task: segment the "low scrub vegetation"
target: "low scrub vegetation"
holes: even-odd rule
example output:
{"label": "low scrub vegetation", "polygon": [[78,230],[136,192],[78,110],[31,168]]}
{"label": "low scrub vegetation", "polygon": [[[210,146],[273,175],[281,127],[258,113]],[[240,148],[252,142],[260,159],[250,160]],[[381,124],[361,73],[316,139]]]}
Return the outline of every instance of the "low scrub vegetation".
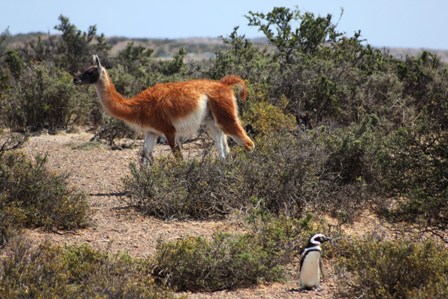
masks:
{"label": "low scrub vegetation", "polygon": [[162,245],[158,249],[161,253],[156,257],[157,265],[154,274],[176,291],[214,291],[255,285],[261,281],[270,282],[277,281],[283,277],[283,270],[271,256],[253,240],[254,236],[240,236],[219,234],[215,236],[211,242],[199,237],[194,237]]}
{"label": "low scrub vegetation", "polygon": [[45,243],[35,246],[20,237],[11,241],[4,250],[0,259],[0,297],[5,299],[22,298],[165,298],[174,298],[173,294],[156,285],[150,273],[148,263],[142,260],[134,259],[125,254],[111,255],[97,251],[85,245],[69,247],[60,247]]}
{"label": "low scrub vegetation", "polygon": [[14,144],[11,138],[6,138],[0,151],[0,222],[1,244],[5,244],[7,240],[13,232],[25,227],[29,228],[42,227],[46,229],[74,229],[86,226],[89,220],[89,206],[87,200],[87,196],[83,193],[68,186],[66,175],[57,175],[52,173],[45,168],[45,158],[37,157],[35,163],[21,153],[6,149]]}
{"label": "low scrub vegetation", "polygon": [[202,161],[192,160],[180,162],[169,158],[158,161],[156,165],[147,168],[143,168],[136,165],[130,165],[131,175],[124,180],[124,189],[128,191],[130,196],[129,203],[144,213],[153,216],[163,219],[196,219],[221,218],[228,214],[231,208],[236,206],[239,197],[235,196],[235,192],[229,184],[238,182],[232,179],[232,174],[226,171],[224,162],[207,158]]}
{"label": "low scrub vegetation", "polygon": [[50,62],[44,62],[37,64],[32,64],[28,68],[20,69],[20,75],[13,79],[14,88],[7,89],[4,94],[5,99],[1,102],[0,107],[1,115],[5,125],[10,128],[19,131],[39,131],[43,129],[54,130],[66,129],[75,123],[82,123],[86,121],[88,116],[87,112],[92,105],[87,94],[74,87],[72,83],[72,79],[71,75],[63,70],[56,67]]}
{"label": "low scrub vegetation", "polygon": [[226,161],[218,160],[207,155],[199,159],[184,161],[175,161],[171,159],[160,159],[152,166],[145,169],[131,164],[131,175],[124,180],[124,189],[130,193],[130,204],[147,214],[164,219],[183,219],[187,218],[194,219],[221,218],[236,209],[247,209],[251,205],[250,198],[261,198],[270,212],[278,215],[301,216],[312,206],[330,210],[336,206],[329,206],[332,191],[328,184],[328,179],[322,177],[324,171],[321,162],[325,154],[317,144],[313,144],[312,136],[305,135],[295,136],[285,136],[267,136],[259,138],[257,150],[249,155],[239,151]]}
{"label": "low scrub vegetation", "polygon": [[355,297],[378,298],[445,298],[448,294],[448,254],[445,247],[428,241],[417,243],[402,239],[392,241],[360,240],[345,244],[345,255],[337,260],[340,272],[339,287],[341,297],[351,298]]}
{"label": "low scrub vegetation", "polygon": [[249,220],[251,231],[242,235],[218,233],[210,240],[200,237],[191,237],[172,242],[163,243],[158,246],[154,261],[154,275],[163,283],[177,291],[213,291],[253,286],[261,282],[271,282],[280,281],[286,278],[285,265],[289,264],[297,250],[296,245],[311,233],[313,219],[309,216],[300,220],[283,217],[279,218],[273,217],[266,211],[259,208],[253,209],[258,212],[252,214]]}
{"label": "low scrub vegetation", "polygon": [[[339,186],[332,183],[338,177],[327,172],[324,163],[327,155],[318,139],[312,134],[301,134],[297,136],[288,135],[265,136],[258,138],[258,146],[256,151],[249,154],[238,152],[225,162],[206,155],[201,158],[184,161],[176,161],[172,159],[159,159],[152,167],[143,168],[131,164],[131,174],[124,181],[124,188],[129,194],[129,204],[137,208],[146,214],[165,219],[196,219],[221,218],[234,210],[244,210],[250,207],[252,198],[260,198],[269,211],[277,215],[284,215],[300,217],[311,209],[337,213],[337,210],[353,211],[357,207],[362,206],[363,200],[357,200],[356,193],[349,190],[359,190],[363,187],[357,181],[350,185]],[[353,198],[345,198],[348,192]]]}
{"label": "low scrub vegetation", "polygon": [[448,226],[448,183],[447,179],[448,159],[448,134],[436,123],[430,123],[426,121],[420,121],[413,127],[400,128],[388,137],[379,159],[382,171],[382,186],[393,196],[405,196],[391,207],[383,206],[383,212],[393,220],[410,222],[426,228],[431,227],[446,230]]}

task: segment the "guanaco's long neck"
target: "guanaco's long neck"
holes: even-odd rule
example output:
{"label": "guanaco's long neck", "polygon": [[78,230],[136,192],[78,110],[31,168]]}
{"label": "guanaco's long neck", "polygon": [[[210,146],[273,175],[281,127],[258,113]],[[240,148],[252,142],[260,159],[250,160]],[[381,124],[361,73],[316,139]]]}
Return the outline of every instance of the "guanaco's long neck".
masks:
{"label": "guanaco's long neck", "polygon": [[99,81],[94,85],[98,95],[101,103],[104,108],[108,113],[117,118],[127,121],[132,121],[132,110],[130,106],[126,104],[126,100],[116,89],[105,69],[102,69]]}

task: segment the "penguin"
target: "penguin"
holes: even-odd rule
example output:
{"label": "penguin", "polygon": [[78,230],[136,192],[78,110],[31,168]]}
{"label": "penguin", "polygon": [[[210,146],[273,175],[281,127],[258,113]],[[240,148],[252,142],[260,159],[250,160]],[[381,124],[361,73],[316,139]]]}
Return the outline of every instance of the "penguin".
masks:
{"label": "penguin", "polygon": [[321,277],[325,279],[323,270],[323,266],[321,258],[321,249],[320,245],[325,242],[332,239],[322,234],[314,234],[309,240],[301,256],[300,263],[300,268],[299,281],[300,279],[301,290],[308,290],[320,287],[319,286]]}

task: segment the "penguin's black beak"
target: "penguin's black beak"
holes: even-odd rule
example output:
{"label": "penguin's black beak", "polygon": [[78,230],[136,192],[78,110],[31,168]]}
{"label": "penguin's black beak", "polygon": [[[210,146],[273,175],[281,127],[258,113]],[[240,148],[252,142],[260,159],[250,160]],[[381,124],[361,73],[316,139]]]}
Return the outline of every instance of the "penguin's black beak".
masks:
{"label": "penguin's black beak", "polygon": [[330,237],[325,237],[324,241],[327,242],[325,241],[330,241],[333,239]]}

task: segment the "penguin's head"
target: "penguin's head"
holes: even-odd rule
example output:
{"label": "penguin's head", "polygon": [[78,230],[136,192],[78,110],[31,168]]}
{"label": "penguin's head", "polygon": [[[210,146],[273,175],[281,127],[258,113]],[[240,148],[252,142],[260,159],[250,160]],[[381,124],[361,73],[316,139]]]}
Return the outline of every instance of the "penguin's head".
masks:
{"label": "penguin's head", "polygon": [[331,240],[331,238],[326,236],[322,234],[315,234],[309,239],[307,247],[309,246],[313,246],[320,245],[325,242]]}

